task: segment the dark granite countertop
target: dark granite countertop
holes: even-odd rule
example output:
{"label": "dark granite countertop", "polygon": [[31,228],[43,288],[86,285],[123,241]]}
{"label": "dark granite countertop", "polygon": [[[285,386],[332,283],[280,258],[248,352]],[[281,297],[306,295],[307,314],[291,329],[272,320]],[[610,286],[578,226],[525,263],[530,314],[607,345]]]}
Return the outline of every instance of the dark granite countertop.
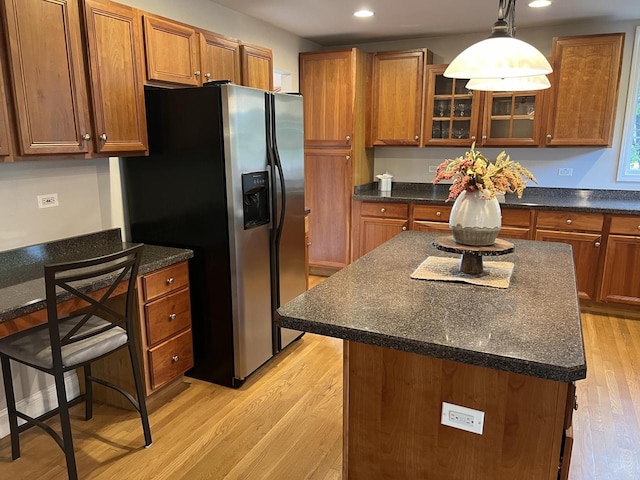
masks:
{"label": "dark granite countertop", "polygon": [[[501,206],[517,208],[531,208],[553,210],[568,210],[586,212],[624,214],[640,214],[640,192],[636,191],[612,190],[593,190],[535,187],[527,187],[524,192],[523,197],[519,200],[515,194],[507,194]],[[444,204],[448,196],[449,185],[443,184],[434,185],[430,183],[393,183],[391,193],[380,193],[376,182],[357,187],[353,198],[357,200],[387,202],[407,202],[425,204]]]}
{"label": "dark granite countertop", "polygon": [[318,334],[548,379],[566,382],[586,378],[586,366],[571,247],[562,243],[513,240],[515,252],[495,260],[513,262],[515,267],[508,290],[460,283],[430,281],[410,279],[410,275],[428,255],[458,257],[435,249],[431,244],[438,234],[418,232],[403,232],[335,274],[317,286],[278,309],[280,326]]}
{"label": "dark granite countertop", "polygon": [[[47,243],[0,252],[0,322],[8,320],[45,308],[45,291],[43,267],[45,263],[63,262],[93,257],[115,252],[130,244],[122,242],[120,229],[117,228]],[[194,253],[190,250],[150,245],[145,245],[138,274],[145,274],[191,258]],[[105,285],[93,284],[91,289],[98,289]]]}

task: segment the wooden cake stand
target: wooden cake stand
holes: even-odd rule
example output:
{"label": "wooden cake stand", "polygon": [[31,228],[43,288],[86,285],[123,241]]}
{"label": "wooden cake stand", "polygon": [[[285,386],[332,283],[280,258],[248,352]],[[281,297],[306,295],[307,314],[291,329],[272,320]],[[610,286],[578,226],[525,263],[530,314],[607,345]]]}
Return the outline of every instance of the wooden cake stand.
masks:
{"label": "wooden cake stand", "polygon": [[515,250],[514,244],[498,238],[493,245],[487,246],[472,246],[459,244],[454,241],[452,236],[437,237],[433,242],[433,246],[440,250],[452,253],[457,253],[462,255],[460,263],[460,271],[466,274],[473,275],[478,275],[483,273],[483,256],[496,256],[511,253]]}

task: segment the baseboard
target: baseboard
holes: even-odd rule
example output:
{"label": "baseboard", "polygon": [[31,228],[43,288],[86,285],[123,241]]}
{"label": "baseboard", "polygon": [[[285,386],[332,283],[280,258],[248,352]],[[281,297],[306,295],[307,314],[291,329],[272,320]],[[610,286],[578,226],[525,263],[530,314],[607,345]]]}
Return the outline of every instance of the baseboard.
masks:
{"label": "baseboard", "polygon": [[[38,391],[23,399],[17,402],[17,409],[34,418],[39,416],[49,411],[57,405],[57,398],[55,384],[52,384],[44,390]],[[70,400],[80,395],[80,393],[77,375],[73,372],[65,377],[65,385],[67,393],[67,399]],[[0,411],[0,439],[9,435],[8,411],[6,407]],[[19,425],[25,422],[19,419]]]}

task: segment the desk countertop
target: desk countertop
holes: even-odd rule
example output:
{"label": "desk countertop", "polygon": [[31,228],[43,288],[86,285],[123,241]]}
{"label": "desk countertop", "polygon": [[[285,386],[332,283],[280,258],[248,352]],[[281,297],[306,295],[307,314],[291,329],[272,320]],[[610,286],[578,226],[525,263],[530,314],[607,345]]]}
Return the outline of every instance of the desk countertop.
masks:
{"label": "desk countertop", "polygon": [[[25,247],[0,253],[0,323],[45,308],[44,263],[63,262],[103,255],[114,252],[126,246],[121,240],[120,228],[103,231],[42,244]],[[194,254],[190,250],[150,245],[145,245],[138,274],[145,274],[191,258]],[[92,285],[92,289],[99,289],[103,285]]]}
{"label": "desk countertop", "polygon": [[344,339],[558,381],[574,381],[586,377],[586,365],[572,255],[570,246],[562,243],[511,240],[515,245],[515,253],[499,257],[499,261],[509,261],[515,264],[510,287],[502,289],[465,284],[410,279],[410,275],[427,256],[457,256],[436,250],[431,244],[438,235],[420,232],[403,232],[310,290],[278,309],[280,326]]}

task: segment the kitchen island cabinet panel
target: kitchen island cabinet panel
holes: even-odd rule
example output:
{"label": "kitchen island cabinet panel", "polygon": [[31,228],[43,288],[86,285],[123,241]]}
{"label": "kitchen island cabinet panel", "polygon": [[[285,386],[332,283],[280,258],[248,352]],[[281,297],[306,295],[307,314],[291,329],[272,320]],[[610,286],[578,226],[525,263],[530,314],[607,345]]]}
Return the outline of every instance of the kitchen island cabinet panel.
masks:
{"label": "kitchen island cabinet panel", "polygon": [[81,154],[91,151],[89,108],[81,43],[80,19],[77,1],[64,2],[49,0],[4,0],[5,30],[8,52],[8,60],[13,89],[20,151],[22,155],[67,154]]}
{"label": "kitchen island cabinet panel", "polygon": [[[350,479],[371,478],[436,479],[553,480],[557,477],[568,384],[429,357],[356,342],[345,342],[345,376],[349,379],[345,394],[345,411],[346,451],[342,477]],[[485,421],[482,436],[440,424],[443,401],[485,412]]]}
{"label": "kitchen island cabinet panel", "polygon": [[147,150],[147,134],[143,84],[142,39],[142,32],[136,11],[129,7],[103,1],[85,0],[85,19],[86,25],[89,68],[94,125],[94,142],[97,152],[111,153],[118,152],[139,152]]}

